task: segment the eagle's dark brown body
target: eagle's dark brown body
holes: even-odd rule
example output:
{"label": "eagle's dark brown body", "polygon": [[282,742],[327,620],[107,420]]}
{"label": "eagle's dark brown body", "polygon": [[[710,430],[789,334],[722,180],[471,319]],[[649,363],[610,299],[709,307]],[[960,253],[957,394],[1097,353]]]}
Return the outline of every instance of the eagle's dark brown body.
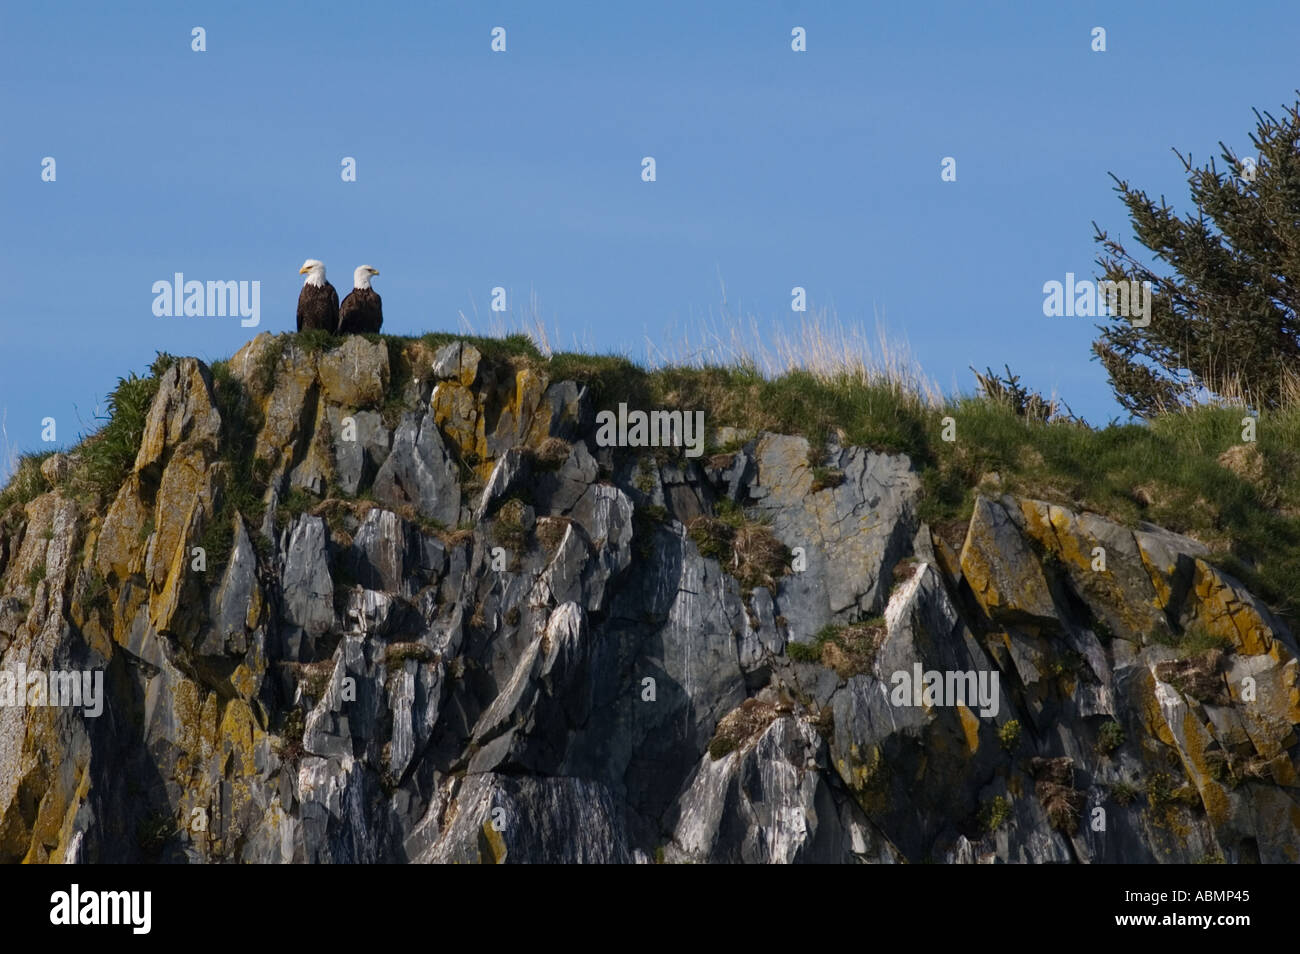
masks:
{"label": "eagle's dark brown body", "polygon": [[371,288],[354,288],[344,299],[339,312],[338,334],[358,333],[378,333],[382,325],[382,303],[381,296]]}
{"label": "eagle's dark brown body", "polygon": [[297,309],[297,331],[317,329],[335,333],[337,328],[339,316],[339,300],[335,288],[327,281],[322,285],[304,284],[300,294]]}

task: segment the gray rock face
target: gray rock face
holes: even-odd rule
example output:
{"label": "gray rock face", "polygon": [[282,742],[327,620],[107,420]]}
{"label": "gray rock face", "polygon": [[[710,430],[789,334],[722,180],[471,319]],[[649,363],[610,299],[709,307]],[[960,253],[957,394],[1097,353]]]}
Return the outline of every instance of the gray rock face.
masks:
{"label": "gray rock face", "polygon": [[[894,593],[886,615],[888,628],[870,672],[852,676],[830,701],[835,727],[831,756],[845,782],[865,800],[893,806],[872,816],[894,844],[909,857],[920,856],[953,818],[965,818],[976,812],[979,781],[994,774],[999,761],[995,719],[1011,710],[994,666],[966,628],[934,568],[926,565]],[[961,698],[939,698],[926,705],[923,674],[927,672],[971,674],[975,679],[960,682]],[[905,777],[891,768],[903,764],[916,767]],[[935,751],[946,751],[945,759],[930,758]]]}
{"label": "gray rock face", "polygon": [[350,723],[344,696],[345,680],[357,675],[347,667],[348,656],[356,659],[360,650],[355,637],[351,637],[342,644],[331,663],[328,688],[307,717],[304,729],[303,744],[304,751],[312,755],[340,760],[349,759],[354,755]]}
{"label": "gray rock face", "polygon": [[583,609],[570,601],[553,610],[542,633],[529,645],[507,683],[473,729],[473,744],[479,748],[469,763],[471,772],[499,771],[505,768],[533,768],[547,760],[538,756],[539,751],[553,759],[555,747],[563,748],[566,734],[584,722],[590,710],[590,692],[583,682],[590,656],[590,638]]}
{"label": "gray rock face", "polygon": [[282,591],[285,627],[283,633],[285,658],[296,661],[309,661],[315,658],[315,648],[318,641],[332,630],[335,620],[333,583],[326,551],[328,532],[323,519],[304,516],[286,534]]}
{"label": "gray rock face", "polygon": [[906,457],[890,457],[855,448],[839,452],[834,463],[845,476],[840,485],[813,492],[813,475],[808,462],[809,447],[805,439],[764,434],[755,447],[756,479],[748,489],[760,512],[771,518],[773,532],[786,546],[803,552],[807,570],[784,578],[775,602],[790,622],[791,636],[797,641],[807,640],[830,622],[842,622],[856,614],[876,614],[884,607],[891,567],[907,553],[917,526],[916,509],[920,483]]}
{"label": "gray rock face", "polygon": [[471,345],[457,341],[443,346],[434,357],[432,364],[432,376],[438,380],[457,380],[466,385],[472,385],[477,377],[477,370],[482,354]]}
{"label": "gray rock face", "polygon": [[537,501],[555,514],[565,515],[575,506],[598,476],[599,466],[588,450],[586,443],[581,441],[574,444],[568,459],[555,473],[533,474],[532,488]]}
{"label": "gray rock face", "polygon": [[437,538],[424,536],[414,527],[392,512],[376,508],[369,511],[355,536],[348,555],[348,562],[352,578],[363,588],[394,593],[412,599],[420,589],[436,581],[443,571],[446,560],[444,544]]}
{"label": "gray rock face", "polygon": [[447,448],[431,412],[421,419],[412,414],[405,415],[395,434],[392,450],[375,478],[374,495],[379,501],[396,506],[407,504],[414,506],[421,515],[448,527],[457,525],[461,505],[458,469]]}
{"label": "gray rock face", "polygon": [[531,474],[527,458],[519,448],[510,448],[500,458],[494,468],[485,486],[475,512],[475,519],[480,521],[489,515],[494,505],[521,487]]}
{"label": "gray rock face", "polygon": [[379,414],[372,411],[357,411],[349,415],[332,409],[328,416],[333,442],[335,473],[340,490],[346,495],[355,495],[373,482],[380,466],[389,454],[390,437]]}
{"label": "gray rock face", "polygon": [[589,387],[570,381],[562,381],[550,385],[543,394],[540,407],[535,417],[534,438],[542,436],[537,425],[542,424],[545,428],[545,435],[572,441],[590,432],[594,422],[594,412],[592,408]]}
{"label": "gray rock face", "polygon": [[[98,523],[56,486],[0,522],[0,665],[99,669],[111,681],[99,719],[74,708],[0,706],[0,860],[304,863],[535,862],[1293,862],[1300,854],[1300,666],[1292,633],[1192,540],[1024,498],[976,499],[960,558],[916,518],[921,485],[908,458],[835,445],[817,462],[802,437],[726,432],[717,436],[733,450],[696,460],[595,447],[590,390],[492,360],[467,344],[411,345],[396,390],[414,395],[390,442],[378,409],[394,399],[387,350],[358,339],[322,356],[259,335],[231,365],[262,416],[255,459],[267,467],[265,539],[253,514],[232,518],[230,550],[202,580],[188,575],[190,545],[225,532],[213,520],[238,468],[209,456],[228,432],[203,366],[182,361],[164,376],[135,467]],[[184,825],[197,809],[209,823],[201,835]],[[357,441],[343,439],[342,417],[354,418]]]}
{"label": "gray rock face", "polygon": [[575,778],[518,777],[484,774],[470,776],[455,798],[460,810],[435,844],[417,861],[437,863],[507,863],[626,863],[633,860],[615,798],[597,782]]}
{"label": "gray rock face", "polygon": [[715,761],[706,755],[681,802],[679,822],[667,850],[665,860],[698,863],[843,863],[857,861],[892,861],[895,857],[878,841],[865,816],[850,802],[833,791],[828,783],[826,745],[808,723],[788,716],[774,720],[753,745]]}

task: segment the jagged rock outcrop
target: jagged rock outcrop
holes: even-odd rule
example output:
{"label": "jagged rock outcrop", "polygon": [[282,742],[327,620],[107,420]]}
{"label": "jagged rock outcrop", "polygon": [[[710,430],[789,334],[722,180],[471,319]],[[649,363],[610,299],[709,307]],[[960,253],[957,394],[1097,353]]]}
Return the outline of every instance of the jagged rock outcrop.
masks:
{"label": "jagged rock outcrop", "polygon": [[0,859],[7,861],[323,862],[1071,862],[1300,861],[1300,666],[1292,633],[1196,542],[1147,524],[1134,528],[1034,499],[977,497],[961,546],[950,545],[921,521],[921,479],[908,457],[831,444],[820,461],[802,436],[727,431],[715,441],[735,449],[692,460],[669,450],[598,447],[591,390],[482,353],[471,344],[387,346],[354,335],[323,354],[262,334],[219,370],[182,358],[162,374],[134,464],[101,513],[68,490],[76,452],[47,461],[52,488],[0,522],[0,671],[103,673],[102,713],[16,698],[0,706]]}

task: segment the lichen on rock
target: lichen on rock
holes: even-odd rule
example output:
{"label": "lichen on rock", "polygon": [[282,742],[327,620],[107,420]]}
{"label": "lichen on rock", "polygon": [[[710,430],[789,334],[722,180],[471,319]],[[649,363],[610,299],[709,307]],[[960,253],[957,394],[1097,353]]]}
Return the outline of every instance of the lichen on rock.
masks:
{"label": "lichen on rock", "polygon": [[[721,428],[699,459],[665,448],[605,448],[595,441],[594,416],[610,392],[478,341],[259,336],[214,369],[191,357],[162,365],[135,456],[101,500],[79,495],[77,450],[31,465],[30,492],[0,520],[0,669],[101,671],[108,689],[98,722],[79,707],[0,705],[0,860],[135,862],[1151,862],[1300,860],[1300,661],[1283,620],[1194,539],[1002,490],[1009,482],[985,478],[963,522],[923,523],[924,480],[908,455],[764,430]],[[1255,480],[1254,455],[1241,450],[1221,464]],[[1104,839],[1090,827],[1096,808],[1108,813]]]}

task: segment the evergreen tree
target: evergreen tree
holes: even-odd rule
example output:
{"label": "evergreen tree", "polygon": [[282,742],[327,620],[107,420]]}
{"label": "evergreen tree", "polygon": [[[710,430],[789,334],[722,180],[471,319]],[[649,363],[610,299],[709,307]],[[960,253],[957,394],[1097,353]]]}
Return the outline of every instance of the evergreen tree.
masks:
{"label": "evergreen tree", "polygon": [[1144,417],[1194,402],[1204,392],[1240,395],[1255,407],[1274,407],[1284,401],[1300,373],[1300,100],[1280,120],[1256,110],[1257,127],[1250,137],[1257,155],[1241,158],[1221,142],[1224,172],[1213,161],[1199,168],[1175,149],[1187,175],[1196,214],[1179,217],[1161,196],[1159,203],[1112,174],[1129,213],[1135,238],[1172,272],[1159,275],[1094,224],[1096,238],[1105,251],[1096,261],[1109,281],[1150,281],[1152,292],[1150,326],[1138,328],[1127,318],[1113,317],[1092,349],[1107,371],[1118,401],[1131,413]]}

